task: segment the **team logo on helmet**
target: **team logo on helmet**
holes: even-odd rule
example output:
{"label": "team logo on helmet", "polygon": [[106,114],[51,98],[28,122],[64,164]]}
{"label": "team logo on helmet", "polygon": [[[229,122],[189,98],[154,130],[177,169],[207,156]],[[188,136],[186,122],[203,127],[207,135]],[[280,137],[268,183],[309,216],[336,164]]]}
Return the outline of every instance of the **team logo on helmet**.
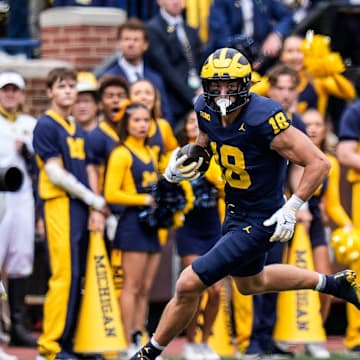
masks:
{"label": "team logo on helmet", "polygon": [[230,98],[226,106],[226,111],[229,112],[233,111],[246,104],[249,99],[249,91],[251,84],[251,65],[245,56],[240,52],[232,48],[220,48],[210,55],[204,63],[201,72],[201,77],[204,91],[204,95],[207,106],[213,111],[220,112],[220,108],[215,102],[215,98],[220,94],[212,92],[209,85],[213,81],[232,81],[236,80],[238,84],[237,89],[226,94],[229,97],[235,97],[235,101],[230,102]]}

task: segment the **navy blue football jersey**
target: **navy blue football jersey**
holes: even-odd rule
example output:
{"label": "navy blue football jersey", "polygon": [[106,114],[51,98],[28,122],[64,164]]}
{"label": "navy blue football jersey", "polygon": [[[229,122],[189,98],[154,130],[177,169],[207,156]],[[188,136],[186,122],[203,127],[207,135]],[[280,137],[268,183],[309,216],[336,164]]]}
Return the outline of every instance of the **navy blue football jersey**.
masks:
{"label": "navy blue football jersey", "polygon": [[223,127],[221,123],[220,114],[212,111],[206,104],[203,95],[199,97],[195,105],[198,118],[199,128],[208,135],[211,148],[217,162],[220,166],[226,183],[225,188],[225,199],[227,204],[231,204],[237,208],[252,212],[267,213],[276,210],[284,204],[284,189],[286,177],[287,160],[282,157],[275,151],[269,151],[270,144],[276,135],[290,127],[290,121],[279,103],[270,99],[251,93],[251,100],[243,108],[237,119],[233,123]]}

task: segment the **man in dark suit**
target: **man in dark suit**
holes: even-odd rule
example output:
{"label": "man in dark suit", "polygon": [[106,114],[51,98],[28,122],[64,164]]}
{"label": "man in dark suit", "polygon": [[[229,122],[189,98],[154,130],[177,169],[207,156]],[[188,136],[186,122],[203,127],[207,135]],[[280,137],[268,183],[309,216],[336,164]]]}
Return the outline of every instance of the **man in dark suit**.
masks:
{"label": "man in dark suit", "polygon": [[173,112],[176,124],[182,119],[187,112],[193,108],[193,98],[201,87],[199,72],[201,57],[201,41],[198,34],[198,31],[185,23],[182,16],[183,4],[184,0],[157,0],[160,7],[160,12],[147,22],[150,44],[147,54],[150,66],[158,71],[162,74],[169,97]]}
{"label": "man in dark suit", "polygon": [[171,123],[173,123],[173,114],[172,110],[161,74],[149,67],[149,65],[144,62],[144,54],[148,48],[149,44],[147,30],[145,24],[140,20],[136,18],[130,18],[118,28],[117,42],[118,40],[117,46],[119,51],[114,61],[106,70],[96,74],[98,76],[109,75],[122,76],[128,81],[129,85],[139,79],[145,78],[152,82],[155,87],[160,93],[161,101],[162,116]]}
{"label": "man in dark suit", "polygon": [[278,0],[215,0],[210,8],[209,25],[209,40],[206,47],[205,55],[209,54],[216,49],[231,44],[233,39],[240,35],[244,35],[252,37],[262,56],[270,60],[270,63],[264,64],[263,69],[255,69],[263,73],[271,63],[271,59],[275,59],[279,54],[282,44],[282,39],[290,33],[295,24],[293,17],[293,11]]}

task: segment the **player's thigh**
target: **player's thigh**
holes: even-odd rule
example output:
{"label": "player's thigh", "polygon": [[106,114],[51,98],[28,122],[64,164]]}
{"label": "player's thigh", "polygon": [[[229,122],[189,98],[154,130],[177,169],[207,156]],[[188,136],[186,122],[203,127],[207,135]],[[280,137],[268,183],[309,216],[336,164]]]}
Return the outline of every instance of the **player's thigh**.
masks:
{"label": "player's thigh", "polygon": [[[195,260],[192,265],[194,270],[205,284],[211,285],[228,275],[243,277],[251,276],[260,273],[264,267],[266,256],[266,252],[270,249],[272,245],[269,241],[269,232],[265,229],[261,223],[256,220],[253,221],[249,231],[249,221],[238,221],[238,219],[230,229],[234,229],[227,232],[209,252]],[[248,231],[244,230],[246,227]]]}
{"label": "player's thigh", "polygon": [[233,278],[237,288],[241,294],[245,295],[249,295],[254,293],[256,289],[261,288],[264,282],[264,271],[262,271],[254,275],[242,277],[237,276]]}

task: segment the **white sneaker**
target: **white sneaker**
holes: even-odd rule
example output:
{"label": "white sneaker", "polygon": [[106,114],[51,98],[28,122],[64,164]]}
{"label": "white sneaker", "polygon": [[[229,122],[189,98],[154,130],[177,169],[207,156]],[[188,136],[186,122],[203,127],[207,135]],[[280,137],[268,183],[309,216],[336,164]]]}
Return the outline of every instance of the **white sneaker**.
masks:
{"label": "white sneaker", "polygon": [[203,343],[198,345],[201,345],[201,348],[204,360],[220,360],[220,356],[212,349],[211,348],[207,343]]}
{"label": "white sneaker", "polygon": [[126,356],[129,360],[138,350],[140,350],[141,347],[140,347],[133,343],[131,343],[126,350]]}
{"label": "white sneaker", "polygon": [[205,360],[205,358],[203,355],[202,347],[201,344],[195,343],[186,343],[184,346],[182,354],[182,358],[185,360]]}
{"label": "white sneaker", "polygon": [[17,356],[13,355],[11,355],[7,353],[1,348],[0,349],[0,360],[18,360]]}
{"label": "white sneaker", "polygon": [[321,343],[313,343],[311,344],[305,344],[305,353],[309,355],[314,358],[319,359],[328,359],[330,358],[330,354],[328,350],[326,349],[325,344]]}

